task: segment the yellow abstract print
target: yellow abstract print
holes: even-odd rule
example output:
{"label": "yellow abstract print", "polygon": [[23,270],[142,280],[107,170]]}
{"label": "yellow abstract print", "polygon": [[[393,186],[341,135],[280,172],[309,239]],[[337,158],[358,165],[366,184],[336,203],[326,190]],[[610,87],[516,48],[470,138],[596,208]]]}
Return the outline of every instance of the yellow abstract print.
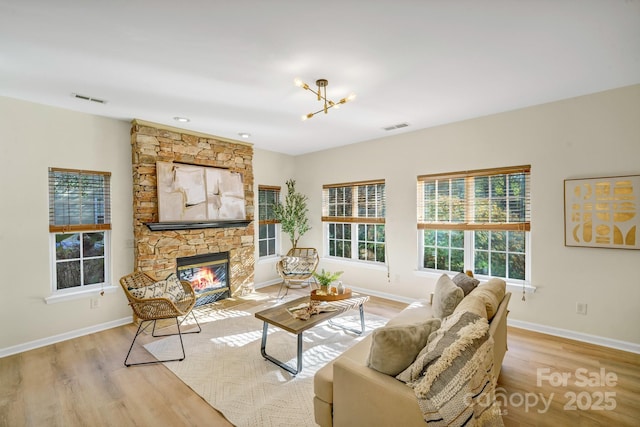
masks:
{"label": "yellow abstract print", "polygon": [[565,245],[570,246],[581,246],[636,249],[640,249],[638,234],[640,222],[640,216],[638,211],[640,196],[640,175],[632,176],[565,180]]}

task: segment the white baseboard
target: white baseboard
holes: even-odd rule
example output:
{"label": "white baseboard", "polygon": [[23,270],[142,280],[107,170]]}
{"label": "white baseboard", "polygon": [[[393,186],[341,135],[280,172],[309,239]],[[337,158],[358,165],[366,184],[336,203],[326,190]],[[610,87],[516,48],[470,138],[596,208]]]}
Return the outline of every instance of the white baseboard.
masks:
{"label": "white baseboard", "polygon": [[71,331],[65,333],[52,336],[5,348],[0,349],[0,358],[11,355],[46,346],[52,344],[83,336],[120,326],[128,324],[133,322],[132,316],[84,328]]}
{"label": "white baseboard", "polygon": [[369,289],[354,287],[348,286],[352,291],[365,293],[365,294],[378,297],[409,304],[415,301],[415,298],[404,297],[388,293],[375,291]]}
{"label": "white baseboard", "polygon": [[508,318],[507,323],[509,326],[546,334],[574,340],[597,345],[616,349],[634,353],[640,354],[640,344],[623,341],[564,329],[523,321]]}
{"label": "white baseboard", "polygon": [[[539,324],[508,318],[508,325],[514,327],[555,336],[561,337],[634,353],[640,354],[640,344],[607,338]],[[128,324],[133,322],[132,316],[84,328],[10,347],[0,349],[0,358],[30,350],[74,338]],[[387,299],[410,304],[414,299],[399,296],[383,292],[379,292],[361,288],[352,287],[352,290]],[[253,286],[258,289],[275,284],[280,283],[281,279],[274,279]]]}
{"label": "white baseboard", "polygon": [[[133,322],[132,316],[108,322],[68,332],[61,334],[32,341],[5,348],[0,348],[0,358],[27,351],[86,335],[128,324]],[[254,285],[256,289],[280,283],[282,279],[274,279],[258,284]]]}
{"label": "white baseboard", "polygon": [[258,289],[276,284],[278,284],[282,282],[282,279],[278,278],[276,279],[274,279],[264,282],[257,284],[259,283],[254,283],[254,289]]}

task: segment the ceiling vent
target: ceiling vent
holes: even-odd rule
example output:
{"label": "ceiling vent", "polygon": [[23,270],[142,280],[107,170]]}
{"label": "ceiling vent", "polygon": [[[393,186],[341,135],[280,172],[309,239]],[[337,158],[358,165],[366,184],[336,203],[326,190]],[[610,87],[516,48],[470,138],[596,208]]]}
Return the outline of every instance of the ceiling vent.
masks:
{"label": "ceiling vent", "polygon": [[401,128],[407,127],[410,125],[407,123],[400,123],[398,124],[382,128],[386,131],[389,131]]}
{"label": "ceiling vent", "polygon": [[71,96],[75,98],[83,100],[97,103],[102,104],[106,104],[107,102],[108,101],[96,98],[94,98],[89,96],[72,93]]}

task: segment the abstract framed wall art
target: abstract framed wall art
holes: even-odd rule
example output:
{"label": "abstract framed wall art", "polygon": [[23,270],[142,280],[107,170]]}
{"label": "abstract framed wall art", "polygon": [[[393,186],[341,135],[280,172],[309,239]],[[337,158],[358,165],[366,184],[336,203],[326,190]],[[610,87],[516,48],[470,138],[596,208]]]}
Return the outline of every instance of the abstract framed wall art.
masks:
{"label": "abstract framed wall art", "polygon": [[565,246],[631,249],[640,249],[640,175],[621,176],[579,179],[565,179],[564,184],[565,214]]}
{"label": "abstract framed wall art", "polygon": [[156,165],[159,220],[163,222],[190,221],[239,220],[246,220],[243,179],[240,173],[221,168],[157,161]]}

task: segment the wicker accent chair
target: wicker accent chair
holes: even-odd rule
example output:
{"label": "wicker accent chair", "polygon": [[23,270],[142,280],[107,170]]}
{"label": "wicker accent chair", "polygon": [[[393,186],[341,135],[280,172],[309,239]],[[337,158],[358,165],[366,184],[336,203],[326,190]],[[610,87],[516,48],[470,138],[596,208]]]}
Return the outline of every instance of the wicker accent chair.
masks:
{"label": "wicker accent chair", "polygon": [[[289,288],[293,285],[305,286],[312,283],[317,283],[314,274],[318,266],[319,260],[318,251],[314,248],[293,248],[288,251],[286,256],[281,258],[276,264],[276,269],[283,281],[282,282],[278,292],[278,299],[282,298],[287,295]],[[284,288],[286,291],[281,297],[280,295]]]}
{"label": "wicker accent chair", "polygon": [[[135,318],[139,319],[139,325],[124,362],[125,366],[141,365],[173,361],[184,361],[185,355],[182,334],[193,333],[199,333],[201,328],[192,310],[196,302],[196,295],[190,283],[186,281],[179,281],[183,289],[178,289],[179,293],[178,298],[168,293],[164,293],[158,296],[140,298],[134,295],[147,290],[154,286],[158,281],[145,273],[139,271],[122,277],[120,283],[132,309]],[[152,337],[161,337],[179,335],[182,352],[182,358],[134,363],[129,363],[128,360],[136,340],[139,335],[147,329],[153,323]],[[168,319],[175,318],[178,333],[172,333],[160,335],[156,335],[155,329],[157,320]],[[182,332],[180,326],[190,313],[198,327],[196,331]],[[182,316],[182,320],[177,319]]]}

